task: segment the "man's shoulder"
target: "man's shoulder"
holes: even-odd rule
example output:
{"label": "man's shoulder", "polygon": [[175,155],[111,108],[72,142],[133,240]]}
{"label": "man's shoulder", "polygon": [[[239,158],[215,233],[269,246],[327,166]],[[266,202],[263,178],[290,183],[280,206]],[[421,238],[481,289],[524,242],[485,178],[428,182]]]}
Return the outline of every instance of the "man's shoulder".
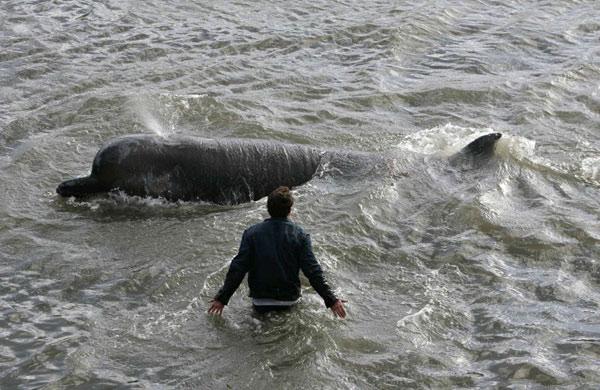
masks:
{"label": "man's shoulder", "polygon": [[294,222],[290,221],[291,225],[300,233],[305,234],[307,234],[302,226]]}
{"label": "man's shoulder", "polygon": [[269,226],[276,225],[281,225],[299,234],[304,235],[306,234],[303,228],[297,223],[289,219],[277,218],[268,218],[261,222],[255,224],[246,229],[246,233],[250,234],[262,231],[269,228]]}
{"label": "man's shoulder", "polygon": [[243,233],[248,234],[252,234],[258,230],[261,230],[263,222],[259,222],[246,228],[245,232]]}
{"label": "man's shoulder", "polygon": [[245,233],[248,234],[252,234],[263,230],[267,227],[268,223],[267,224],[268,220],[264,220],[264,221],[259,222],[252,225],[246,229]]}

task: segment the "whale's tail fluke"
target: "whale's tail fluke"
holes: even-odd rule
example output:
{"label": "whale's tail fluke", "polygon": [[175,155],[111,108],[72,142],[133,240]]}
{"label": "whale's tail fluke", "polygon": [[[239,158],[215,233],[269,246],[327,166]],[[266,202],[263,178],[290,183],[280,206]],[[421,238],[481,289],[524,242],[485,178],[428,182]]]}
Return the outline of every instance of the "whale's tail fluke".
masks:
{"label": "whale's tail fluke", "polygon": [[63,182],[57,187],[56,192],[60,195],[64,197],[82,197],[101,192],[106,191],[106,188],[103,187],[97,179],[91,176],[87,176],[89,177],[85,177],[68,180]]}
{"label": "whale's tail fluke", "polygon": [[497,141],[502,137],[502,133],[490,133],[477,138],[459,151],[459,152],[450,157],[450,163],[455,166],[461,166],[477,164],[486,160],[493,155]]}

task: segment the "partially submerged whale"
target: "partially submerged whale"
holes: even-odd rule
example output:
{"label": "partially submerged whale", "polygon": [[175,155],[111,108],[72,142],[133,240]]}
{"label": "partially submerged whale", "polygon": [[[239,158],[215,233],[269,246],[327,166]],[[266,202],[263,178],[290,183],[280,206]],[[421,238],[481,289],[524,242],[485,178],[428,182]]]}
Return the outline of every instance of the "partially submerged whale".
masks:
{"label": "partially submerged whale", "polygon": [[[226,139],[217,140],[178,136],[165,138],[154,135],[128,135],[111,140],[101,147],[94,159],[90,176],[64,181],[57,188],[57,193],[65,197],[81,197],[114,191],[121,191],[129,195],[160,197],[170,200],[205,201],[220,204],[236,204],[260,199],[279,186],[295,187],[305,183],[311,179],[325,160],[331,161],[331,155],[342,152],[320,150],[314,147],[265,141]],[[489,157],[493,152],[497,140],[501,137],[501,133],[491,133],[478,138],[449,159],[457,163]],[[344,159],[381,159],[381,156],[362,153],[344,152]]]}

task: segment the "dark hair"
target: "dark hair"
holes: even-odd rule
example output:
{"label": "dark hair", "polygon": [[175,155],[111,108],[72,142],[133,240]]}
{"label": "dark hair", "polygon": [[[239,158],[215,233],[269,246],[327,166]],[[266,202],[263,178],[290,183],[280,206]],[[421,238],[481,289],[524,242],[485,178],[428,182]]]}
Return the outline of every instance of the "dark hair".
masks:
{"label": "dark hair", "polygon": [[284,186],[281,186],[276,189],[268,196],[267,207],[269,213],[271,217],[280,218],[284,218],[288,216],[291,210],[291,208],[294,202],[293,197],[289,188]]}

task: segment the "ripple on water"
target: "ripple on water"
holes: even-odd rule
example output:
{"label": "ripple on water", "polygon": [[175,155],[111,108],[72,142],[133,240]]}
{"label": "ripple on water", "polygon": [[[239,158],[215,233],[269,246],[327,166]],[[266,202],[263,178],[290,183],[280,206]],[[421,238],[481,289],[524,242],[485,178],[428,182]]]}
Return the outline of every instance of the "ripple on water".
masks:
{"label": "ripple on water", "polygon": [[63,376],[68,364],[68,356],[80,346],[87,338],[88,322],[95,311],[93,307],[80,303],[76,304],[65,302],[57,286],[61,283],[55,280],[47,279],[35,272],[21,272],[0,275],[3,287],[0,293],[0,306],[2,310],[0,325],[3,335],[0,344],[0,365],[4,372],[1,383],[7,386],[35,386],[49,383]]}
{"label": "ripple on water", "polygon": [[[149,1],[142,8],[131,2],[28,2],[5,0],[0,37],[0,263],[0,388],[74,387],[268,388],[278,383],[291,388],[386,388],[593,387],[599,383],[599,299],[598,150],[598,8],[596,2],[431,2],[424,4],[315,2],[294,5]],[[113,195],[84,201],[59,199],[53,191],[64,178],[87,174],[98,147],[111,137],[140,132],[268,139],[332,148],[374,152],[395,160],[344,176],[326,169],[298,191],[295,217],[312,235],[315,251],[338,294],[348,300],[349,319],[336,322],[314,291],[306,286],[301,306],[282,316],[254,316],[243,284],[220,320],[205,315],[207,303],[221,284],[244,228],[266,217],[264,201],[229,208]],[[444,160],[478,135],[491,131],[503,132],[493,160],[480,169],[460,172],[449,167]]]}

